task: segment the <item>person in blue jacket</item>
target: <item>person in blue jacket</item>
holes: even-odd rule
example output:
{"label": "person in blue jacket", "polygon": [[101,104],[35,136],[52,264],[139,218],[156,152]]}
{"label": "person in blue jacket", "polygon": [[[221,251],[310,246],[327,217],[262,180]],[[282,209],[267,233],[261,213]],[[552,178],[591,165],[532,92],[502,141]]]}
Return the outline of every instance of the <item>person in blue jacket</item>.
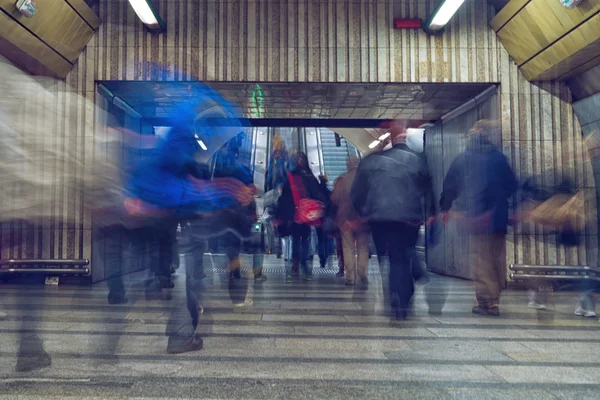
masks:
{"label": "person in blue jacket", "polygon": [[506,284],[507,269],[505,252],[507,228],[509,220],[509,207],[508,200],[517,190],[518,182],[505,156],[494,143],[499,131],[492,121],[482,120],[476,123],[471,130],[465,151],[458,156],[451,165],[444,180],[440,204],[442,224],[447,222],[451,208],[456,203],[458,213],[469,234],[469,257],[474,273],[475,288],[478,305],[472,308],[473,313],[484,315],[498,316],[500,295]]}

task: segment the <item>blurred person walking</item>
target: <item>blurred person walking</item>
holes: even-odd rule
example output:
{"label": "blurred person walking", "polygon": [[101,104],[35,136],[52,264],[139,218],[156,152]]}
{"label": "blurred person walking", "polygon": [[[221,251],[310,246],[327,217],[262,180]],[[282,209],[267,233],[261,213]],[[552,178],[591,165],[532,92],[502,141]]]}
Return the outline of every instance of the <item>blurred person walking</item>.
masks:
{"label": "blurred person walking", "polygon": [[[291,156],[288,165],[288,180],[284,185],[277,206],[277,217],[280,231],[289,231],[292,239],[292,268],[287,271],[286,281],[290,283],[301,267],[304,280],[312,280],[312,268],[307,264],[310,250],[311,232],[311,227],[322,218],[326,200],[323,195],[317,180],[310,170],[306,153],[298,152]],[[311,221],[304,218],[308,217]]]}
{"label": "blurred person walking", "polygon": [[[331,249],[332,245],[330,236],[323,226],[318,226],[315,228],[317,237],[317,251],[319,258],[321,268],[325,268],[331,253]],[[331,200],[332,193],[328,187],[328,179],[326,175],[319,175],[318,180],[322,195],[325,200],[325,209],[324,220],[332,213]]]}
{"label": "blurred person walking", "polygon": [[[368,277],[369,247],[370,231],[369,226],[366,221],[358,215],[351,200],[350,195],[353,183],[354,183],[360,159],[356,157],[350,157],[347,161],[347,172],[343,175],[336,186],[332,195],[332,202],[336,208],[336,223],[339,228],[342,245],[342,250],[346,275],[345,285],[354,287],[357,277],[364,288],[368,283]],[[355,261],[355,249],[356,248],[357,256]]]}
{"label": "blurred person walking", "polygon": [[500,295],[506,284],[506,266],[505,251],[507,228],[509,219],[508,200],[516,192],[518,185],[516,178],[505,156],[495,144],[499,134],[499,129],[493,121],[481,120],[476,123],[470,131],[465,151],[458,156],[451,165],[444,180],[440,204],[442,214],[440,218],[443,224],[447,223],[450,211],[455,202],[460,206],[456,209],[469,236],[469,260],[474,271],[475,289],[478,305],[472,308],[473,313],[484,315],[498,316]]}
{"label": "blurred person walking", "polygon": [[[395,309],[396,318],[400,320],[406,319],[409,311],[414,288],[411,266],[412,252],[418,240],[419,227],[423,222],[425,214],[424,210],[425,196],[431,193],[431,182],[426,161],[422,156],[410,150],[406,143],[406,124],[400,120],[391,124],[389,131],[393,146],[390,150],[370,154],[360,162],[351,191],[351,198],[358,214],[368,220],[373,236],[381,269],[384,254],[388,254],[390,263],[389,280],[389,302]],[[346,269],[350,261],[346,259]]]}

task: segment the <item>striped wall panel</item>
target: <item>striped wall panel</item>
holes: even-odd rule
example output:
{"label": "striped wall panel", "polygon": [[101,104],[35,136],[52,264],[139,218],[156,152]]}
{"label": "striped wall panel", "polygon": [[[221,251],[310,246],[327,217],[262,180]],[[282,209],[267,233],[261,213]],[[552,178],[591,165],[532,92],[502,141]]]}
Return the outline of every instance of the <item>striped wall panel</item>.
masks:
{"label": "striped wall panel", "polygon": [[[565,164],[585,160],[579,127],[573,115],[569,89],[561,83],[530,84],[522,76],[488,25],[494,10],[482,0],[468,0],[441,36],[427,36],[421,31],[397,31],[392,29],[392,17],[426,18],[434,9],[437,0],[381,1],[377,0],[223,1],[181,0],[153,0],[168,27],[167,34],[153,35],[146,32],[127,2],[119,0],[99,1],[96,10],[103,23],[98,32],[90,42],[64,84],[60,84],[57,90],[66,86],[89,99],[94,99],[95,80],[182,80],[287,82],[292,81],[337,82],[500,82],[500,105],[503,122],[503,147],[518,173],[522,175],[552,166],[560,172]],[[65,191],[57,187],[51,224],[26,235],[25,244],[15,250],[20,256],[28,252],[44,256],[72,255],[77,257],[90,257],[90,219],[79,191]],[[80,176],[90,176],[93,149],[94,107],[80,107],[68,121],[61,113],[64,104],[56,104],[56,110],[38,110],[48,128],[48,136],[40,140],[40,145],[65,146],[83,157]],[[511,237],[507,254],[507,261],[539,263],[585,263],[593,250],[583,245],[576,249],[553,248],[541,245],[534,236],[517,233]],[[578,178],[589,187],[595,186],[588,169],[579,171]],[[18,230],[3,227],[3,240]],[[55,170],[42,172],[59,175],[62,168],[58,164]],[[67,225],[60,220],[72,221],[73,225]],[[593,229],[588,235],[598,235]]]}

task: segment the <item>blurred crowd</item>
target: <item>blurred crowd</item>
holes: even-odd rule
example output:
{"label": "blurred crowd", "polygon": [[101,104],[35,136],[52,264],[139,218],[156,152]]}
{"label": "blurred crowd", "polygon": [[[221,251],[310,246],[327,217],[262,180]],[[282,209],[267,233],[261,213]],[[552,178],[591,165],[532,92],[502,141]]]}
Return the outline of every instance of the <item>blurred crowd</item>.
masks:
{"label": "blurred crowd", "polygon": [[[338,277],[344,277],[344,284],[361,290],[369,287],[369,263],[372,240],[383,280],[383,298],[395,319],[406,320],[411,313],[415,282],[428,278],[415,250],[423,224],[427,225],[427,241],[435,246],[441,231],[450,223],[459,224],[468,235],[468,254],[473,274],[477,304],[472,308],[473,313],[489,316],[500,316],[501,293],[506,286],[507,271],[505,249],[508,226],[529,220],[554,229],[564,243],[574,245],[584,224],[582,191],[566,180],[552,187],[541,187],[539,178],[520,183],[498,146],[500,130],[496,121],[478,121],[467,134],[464,149],[446,172],[440,199],[435,197],[426,156],[407,147],[407,124],[398,120],[382,128],[389,136],[389,146],[363,158],[349,157],[346,172],[330,186],[326,175],[314,176],[305,153],[298,151],[289,152],[275,137],[267,177],[271,190],[264,195],[264,212],[257,207],[253,171],[237,159],[235,151],[227,153],[226,161],[215,169],[202,160],[199,138],[208,131],[219,132],[220,127],[204,122],[175,121],[164,136],[147,136],[117,128],[99,140],[110,146],[143,155],[134,163],[122,164],[108,158],[98,161],[91,176],[71,176],[84,162],[81,155],[64,153],[60,149],[35,145],[33,138],[45,129],[34,119],[13,119],[20,101],[54,102],[56,92],[48,90],[50,83],[26,77],[7,64],[2,64],[0,87],[0,114],[2,189],[11,196],[0,204],[0,215],[3,221],[22,221],[33,225],[45,217],[54,187],[84,180],[86,207],[94,212],[95,247],[104,250],[94,253],[95,262],[105,265],[109,304],[127,304],[129,300],[119,264],[125,246],[146,259],[151,275],[145,282],[145,300],[173,301],[167,329],[169,354],[200,350],[204,343],[197,332],[203,310],[204,255],[215,238],[223,244],[228,262],[228,288],[234,307],[246,306],[247,279],[243,277],[240,253],[252,253],[252,278],[257,282],[268,280],[262,269],[265,250],[283,257],[286,267],[286,282],[313,279],[313,257],[317,255],[321,269],[328,267],[337,253]],[[37,334],[21,334],[17,370],[25,371],[51,364]],[[172,299],[173,277],[182,253],[185,272],[185,297]],[[590,287],[584,287],[585,295],[575,313],[585,316],[596,316]],[[64,175],[59,177],[36,173],[59,160],[64,164]],[[230,106],[207,89],[205,96],[218,105],[231,120]],[[253,232],[258,221],[263,222],[265,239],[257,239]],[[530,307],[545,308],[533,287]],[[23,319],[22,332],[36,332],[35,322]],[[430,312],[441,312],[444,303],[434,305],[431,297]]]}

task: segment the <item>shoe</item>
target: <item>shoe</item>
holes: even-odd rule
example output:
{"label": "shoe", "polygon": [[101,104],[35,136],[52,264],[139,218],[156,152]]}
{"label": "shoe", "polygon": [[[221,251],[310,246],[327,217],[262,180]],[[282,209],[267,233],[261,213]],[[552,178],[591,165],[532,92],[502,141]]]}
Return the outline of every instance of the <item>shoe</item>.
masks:
{"label": "shoe", "polygon": [[368,278],[361,278],[360,280],[363,285],[368,285],[369,281]]}
{"label": "shoe", "polygon": [[5,319],[7,317],[7,313],[5,312],[0,312],[0,320]]}
{"label": "shoe", "polygon": [[233,304],[234,308],[241,308],[254,305],[253,304],[253,302],[251,299],[247,299],[243,302],[239,303],[235,303]]}
{"label": "shoe", "polygon": [[326,269],[326,262],[324,261],[320,261],[320,267],[324,269],[325,267]]}
{"label": "shoe", "polygon": [[391,293],[390,304],[393,307],[398,308],[401,306],[401,302],[399,296],[400,295],[396,292]]}
{"label": "shoe", "polygon": [[487,311],[488,315],[493,316],[498,316],[500,315],[499,306],[500,305],[494,304],[487,308]]}
{"label": "shoe", "polygon": [[396,320],[401,321],[407,320],[408,316],[408,312],[407,310],[402,308],[398,308],[397,310],[396,308]]}
{"label": "shoe", "polygon": [[166,289],[172,289],[175,287],[174,283],[170,280],[161,280],[160,283],[160,287]]}
{"label": "shoe", "polygon": [[339,271],[336,273],[336,277],[344,277],[345,275],[343,271]]}
{"label": "shoe", "polygon": [[184,342],[178,345],[172,345],[170,340],[167,349],[167,353],[172,354],[179,354],[187,352],[201,350],[203,347],[203,340],[197,334]]}
{"label": "shoe", "polygon": [[255,274],[254,280],[257,281],[266,281],[268,280],[267,276],[261,273],[262,274],[256,275]]}
{"label": "shoe", "polygon": [[286,278],[285,282],[288,283],[292,283],[293,281],[293,276],[291,275],[287,275]]}
{"label": "shoe", "polygon": [[304,281],[312,281],[313,277],[312,279],[312,275],[304,275],[303,278]]}
{"label": "shoe", "polygon": [[112,305],[122,304],[126,304],[128,303],[128,299],[126,297],[122,296],[117,296],[119,297],[108,297],[108,303]]}
{"label": "shoe", "polygon": [[51,358],[48,353],[42,350],[42,352],[38,355],[32,356],[26,355],[19,355],[17,359],[17,363],[15,367],[15,372],[28,372],[43,368],[48,367],[52,364]]}
{"label": "shoe", "polygon": [[353,281],[347,280],[349,281],[345,281],[345,286],[355,286],[355,282]]}
{"label": "shoe", "polygon": [[480,306],[479,305],[472,308],[472,313],[487,316],[500,316],[499,307],[500,306],[494,305],[488,307]]}
{"label": "shoe", "polygon": [[145,295],[146,300],[150,301],[153,300],[171,300],[173,295],[169,292],[165,292],[161,291],[160,292],[154,291],[150,291],[152,292],[146,292]]}
{"label": "shoe", "polygon": [[591,318],[597,316],[595,312],[592,310],[587,310],[580,307],[579,307],[575,310],[574,314],[578,316],[587,317]]}
{"label": "shoe", "polygon": [[533,300],[528,302],[528,307],[533,309],[540,310],[545,310],[547,309],[546,305],[538,303],[535,301]]}
{"label": "shoe", "polygon": [[204,309],[202,305],[200,305],[199,304],[198,309],[200,315],[204,314]]}

